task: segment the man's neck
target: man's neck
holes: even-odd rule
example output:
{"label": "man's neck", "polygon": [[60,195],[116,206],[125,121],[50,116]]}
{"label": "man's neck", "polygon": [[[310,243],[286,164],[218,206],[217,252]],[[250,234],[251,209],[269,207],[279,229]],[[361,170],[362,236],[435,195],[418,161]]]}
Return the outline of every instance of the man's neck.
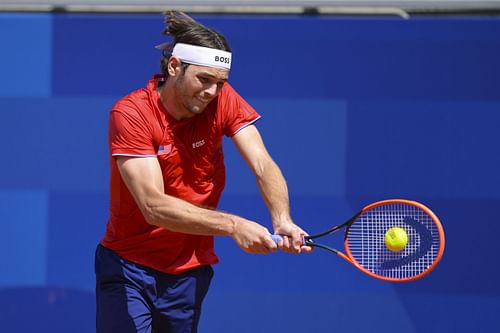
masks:
{"label": "man's neck", "polygon": [[175,104],[175,99],[172,88],[169,89],[169,83],[168,81],[158,88],[158,91],[162,105],[169,114],[172,117],[177,120],[181,120],[188,117],[182,114],[184,113],[177,111],[181,109],[181,107]]}

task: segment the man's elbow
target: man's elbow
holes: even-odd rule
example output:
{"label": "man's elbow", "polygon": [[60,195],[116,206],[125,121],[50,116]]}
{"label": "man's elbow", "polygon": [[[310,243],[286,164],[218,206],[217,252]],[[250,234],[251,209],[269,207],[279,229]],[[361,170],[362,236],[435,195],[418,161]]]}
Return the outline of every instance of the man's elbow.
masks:
{"label": "man's elbow", "polygon": [[268,175],[270,174],[274,174],[279,170],[277,165],[271,158],[267,158],[262,160],[255,166],[254,173],[257,179],[262,179]]}
{"label": "man's elbow", "polygon": [[137,203],[146,222],[152,225],[159,226],[161,219],[161,204],[158,203],[162,200],[152,197],[147,197]]}

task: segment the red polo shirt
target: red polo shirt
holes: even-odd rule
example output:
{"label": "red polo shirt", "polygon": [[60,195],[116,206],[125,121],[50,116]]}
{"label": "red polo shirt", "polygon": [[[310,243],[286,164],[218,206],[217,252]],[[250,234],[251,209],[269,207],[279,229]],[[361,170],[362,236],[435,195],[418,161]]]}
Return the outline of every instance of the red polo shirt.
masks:
{"label": "red polo shirt", "polygon": [[209,104],[203,113],[188,119],[178,121],[171,117],[163,106],[156,88],[161,76],[156,76],[148,82],[146,88],[135,91],[117,102],[110,113],[109,133],[110,159],[110,214],[104,237],[100,244],[113,250],[127,260],[170,274],[177,274],[197,266],[217,263],[218,259],[214,252],[213,237],[187,234],[175,232],[148,224],[122,179],[116,164],[115,156],[152,157],[158,158],[163,174],[165,193],[185,200],[193,204],[216,208],[225,184],[225,171],[222,147],[222,135],[233,136],[241,129],[257,120],[260,116],[252,107],[241,98],[229,84],[225,84],[218,97]]}

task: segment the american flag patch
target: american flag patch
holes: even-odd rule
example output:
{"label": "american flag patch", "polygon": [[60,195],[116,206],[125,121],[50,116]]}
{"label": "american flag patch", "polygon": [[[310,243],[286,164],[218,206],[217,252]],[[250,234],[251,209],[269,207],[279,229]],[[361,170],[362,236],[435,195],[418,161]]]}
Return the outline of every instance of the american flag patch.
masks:
{"label": "american flag patch", "polygon": [[169,144],[165,145],[160,145],[158,149],[158,155],[162,155],[170,153],[172,149],[172,144]]}

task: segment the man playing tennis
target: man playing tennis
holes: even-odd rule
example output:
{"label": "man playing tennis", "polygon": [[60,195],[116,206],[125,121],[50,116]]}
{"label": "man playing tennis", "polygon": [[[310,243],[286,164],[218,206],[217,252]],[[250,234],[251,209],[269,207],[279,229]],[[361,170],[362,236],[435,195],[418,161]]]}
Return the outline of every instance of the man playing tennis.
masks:
{"label": "man playing tennis", "polygon": [[[218,262],[213,245],[213,236],[230,236],[242,250],[254,254],[266,254],[280,249],[292,253],[309,252],[311,248],[302,246],[304,231],[292,222],[289,210],[288,190],[281,171],[269,155],[254,123],[261,116],[227,83],[231,62],[231,53],[225,38],[219,33],[207,28],[181,12],[167,12],[166,17],[166,28],[163,33],[173,37],[173,42],[160,46],[163,52],[161,63],[162,75],[154,76],[143,89],[136,90],[116,103],[110,114],[109,132],[110,160],[110,215],[105,234],[96,251],[97,333],[160,332],[168,333],[196,332],[203,299],[207,292],[213,273],[211,265]],[[271,234],[264,226],[239,216],[215,210],[225,184],[225,172],[222,149],[223,135],[230,137],[253,172],[272,219],[274,233],[285,236],[278,246],[271,238]]]}

